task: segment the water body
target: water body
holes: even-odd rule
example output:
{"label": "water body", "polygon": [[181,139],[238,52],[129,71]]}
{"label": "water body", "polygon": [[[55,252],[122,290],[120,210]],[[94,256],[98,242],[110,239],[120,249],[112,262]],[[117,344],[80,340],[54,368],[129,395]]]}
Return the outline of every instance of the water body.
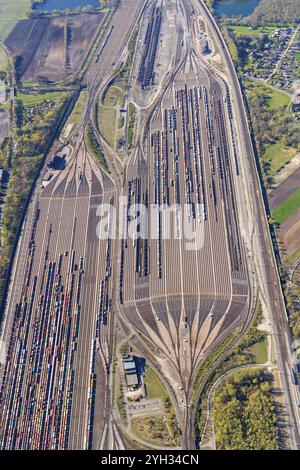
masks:
{"label": "water body", "polygon": [[35,4],[34,9],[37,10],[45,10],[49,11],[58,10],[63,10],[66,8],[70,8],[72,9],[78,7],[91,6],[96,8],[100,6],[100,4],[99,0],[45,0],[44,3],[40,4]]}
{"label": "water body", "polygon": [[214,9],[215,13],[219,16],[224,15],[228,17],[237,16],[241,15],[246,16],[250,15],[254,10],[256,6],[260,3],[260,0],[217,0],[214,5]]}

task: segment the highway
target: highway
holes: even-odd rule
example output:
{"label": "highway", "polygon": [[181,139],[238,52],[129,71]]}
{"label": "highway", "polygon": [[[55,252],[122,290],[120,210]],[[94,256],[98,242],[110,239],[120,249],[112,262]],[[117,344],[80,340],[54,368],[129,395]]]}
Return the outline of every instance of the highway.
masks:
{"label": "highway", "polygon": [[[202,201],[205,230],[204,249],[190,255],[178,240],[164,240],[162,233],[162,217],[158,216],[156,224],[158,240],[125,241],[121,247],[120,266],[120,298],[122,314],[139,335],[140,341],[156,351],[156,366],[171,385],[177,397],[177,409],[186,414],[183,446],[194,448],[193,425],[193,409],[189,417],[189,395],[194,379],[193,373],[200,361],[207,356],[224,336],[222,326],[213,333],[205,320],[205,310],[214,326],[222,317],[226,335],[240,321],[242,325],[240,335],[244,333],[257,305],[257,284],[267,309],[274,316],[273,332],[282,384],[290,417],[291,446],[298,449],[298,389],[291,383],[292,352],[290,336],[274,255],[261,195],[255,160],[240,87],[231,58],[217,26],[203,2],[193,2],[205,19],[217,42],[218,49],[227,68],[228,78],[213,67],[195,57],[190,30],[193,19],[191,2],[185,1],[178,4],[178,31],[183,27],[188,45],[184,44],[178,69],[172,73],[170,81],[164,83],[162,94],[150,110],[147,125],[143,128],[141,141],[146,141],[148,145],[140,145],[126,168],[126,185],[124,191],[130,203],[161,203],[166,204]],[[232,275],[230,297],[233,306],[234,289],[240,289],[247,300],[244,305],[238,304],[234,315],[226,303],[226,284]],[[239,278],[234,282],[234,267],[238,254],[245,264],[243,280],[242,270],[238,266]],[[190,168],[192,160],[189,151],[194,152],[196,163],[204,154],[203,167]],[[192,124],[201,137],[199,151],[192,139],[193,133]],[[215,155],[219,155],[214,168],[214,157],[210,157],[212,168],[207,161],[212,141]],[[221,212],[225,213],[225,228],[221,224],[222,218],[218,206],[218,197],[223,201]],[[195,89],[201,91],[204,104],[198,103],[194,96]],[[195,111],[190,115],[184,104],[193,101]],[[222,251],[222,237],[227,234],[227,250]],[[223,175],[230,179],[224,181],[224,187],[233,193],[222,192]],[[201,118],[206,115],[206,122],[197,122],[198,107]],[[214,105],[210,103],[219,96],[225,99]],[[223,145],[218,148],[216,128]],[[143,223],[147,226],[154,225],[151,219]],[[232,270],[225,275],[226,263]],[[210,109],[217,105],[216,114]],[[230,161],[230,168],[222,166]],[[183,162],[178,156],[186,156]],[[181,125],[179,118],[180,113],[183,120]],[[236,142],[235,129],[239,135]],[[223,112],[224,122],[219,117]],[[234,232],[238,238],[231,238]],[[168,138],[173,132],[173,140]],[[247,178],[249,173],[254,179]]]}
{"label": "highway", "polygon": [[212,30],[222,57],[227,69],[234,98],[234,107],[236,115],[236,122],[238,122],[239,140],[242,154],[246,156],[244,163],[246,168],[245,173],[251,177],[251,182],[247,183],[248,189],[248,195],[255,219],[255,225],[253,237],[253,250],[256,260],[257,272],[260,282],[260,289],[264,298],[269,313],[272,319],[274,337],[276,345],[276,352],[283,390],[285,395],[287,410],[290,415],[290,431],[292,446],[295,450],[300,448],[300,441],[299,390],[291,382],[291,368],[294,367],[292,342],[290,328],[288,323],[286,310],[279,276],[263,200],[253,147],[250,135],[240,84],[230,55],[225,42],[214,19],[203,0],[193,2],[199,6],[201,12],[209,23]]}

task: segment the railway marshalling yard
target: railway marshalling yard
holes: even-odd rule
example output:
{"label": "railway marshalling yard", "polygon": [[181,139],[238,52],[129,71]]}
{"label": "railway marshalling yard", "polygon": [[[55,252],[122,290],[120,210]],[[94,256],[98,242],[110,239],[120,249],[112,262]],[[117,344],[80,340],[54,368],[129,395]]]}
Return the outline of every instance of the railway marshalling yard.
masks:
{"label": "railway marshalling yard", "polygon": [[[157,240],[138,240],[135,244],[123,242],[122,253],[120,294],[121,307],[128,321],[163,352],[162,361],[168,358],[166,370],[170,380],[186,393],[190,390],[193,375],[199,362],[220,335],[242,315],[247,316],[249,306],[247,269],[244,250],[238,226],[233,180],[237,173],[237,167],[231,158],[228,144],[231,138],[225,125],[225,114],[228,110],[223,98],[225,91],[220,83],[209,78],[205,71],[199,70],[192,56],[189,73],[183,69],[177,75],[152,118],[148,138],[148,157],[145,162],[139,151],[127,174],[128,195],[130,202],[165,205],[162,211],[147,222],[151,226],[156,225],[158,230]],[[175,238],[184,218],[190,219],[191,227],[203,228],[203,247],[196,249],[196,241]],[[178,206],[172,214],[174,223],[171,229],[171,239],[165,239],[164,214],[174,205]],[[192,212],[184,211],[184,205]]]}
{"label": "railway marshalling yard", "polygon": [[[251,190],[254,184],[245,180],[248,168],[245,162],[245,130],[239,131],[236,90],[228,70],[215,68],[210,60],[217,53],[221,57],[222,45],[215,41],[218,51],[210,50],[215,27],[202,2],[186,0],[123,0],[109,20],[102,38],[93,53],[84,79],[87,86],[87,100],[80,120],[67,145],[65,166],[35,190],[22,233],[13,273],[3,333],[7,348],[7,363],[1,367],[1,387],[0,447],[7,449],[49,449],[126,448],[128,444],[113,404],[114,390],[114,343],[121,327],[161,375],[173,398],[179,427],[182,431],[182,448],[192,448],[194,444],[194,387],[199,366],[231,332],[242,335],[256,310],[259,290],[263,295],[261,257],[254,259],[258,251],[253,224],[255,210],[251,206]],[[135,105],[136,116],[133,151],[126,148],[126,131],[130,124],[126,115],[124,160],[116,164],[98,127],[94,112],[100,96],[126,63],[130,37],[137,32],[133,66],[124,94],[127,108],[130,101]],[[135,226],[135,235],[142,232],[147,235],[136,239],[97,238],[100,204],[110,204],[118,209],[119,195],[127,198],[125,225]],[[172,35],[173,48],[168,67],[156,75],[157,57],[162,57],[164,31]],[[106,158],[107,166],[97,164],[87,140],[87,127],[94,129],[97,143]],[[136,204],[148,208],[159,206],[163,210],[142,215],[131,211]],[[178,236],[186,223],[190,233],[200,233],[200,245],[194,240]],[[166,236],[165,216],[171,210],[170,238]],[[139,106],[144,96],[152,98],[146,106]],[[108,213],[108,225],[113,223],[113,215]],[[297,443],[297,432],[292,430],[292,437]],[[288,410],[296,422],[292,407]]]}

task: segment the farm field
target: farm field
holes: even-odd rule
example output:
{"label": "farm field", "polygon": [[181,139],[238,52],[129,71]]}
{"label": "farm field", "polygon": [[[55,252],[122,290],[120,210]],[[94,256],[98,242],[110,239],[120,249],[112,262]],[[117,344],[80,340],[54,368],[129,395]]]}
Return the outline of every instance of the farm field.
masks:
{"label": "farm field", "polygon": [[295,261],[299,259],[300,255],[300,248],[298,248],[290,255],[286,258],[285,257],[285,262],[290,265],[294,263]]}
{"label": "farm field", "polygon": [[293,192],[299,188],[300,174],[300,168],[295,171],[287,178],[277,187],[269,193],[269,199],[270,205],[273,210],[278,206],[283,203],[285,199],[289,197]]}
{"label": "farm field", "polygon": [[19,20],[27,18],[27,12],[29,12],[31,8],[31,0],[14,0],[10,1],[6,0],[0,0],[0,41],[4,41]]}
{"label": "farm field", "polygon": [[8,48],[15,54],[21,57],[19,65],[19,78],[27,82],[46,80],[54,82],[62,80],[67,76],[78,70],[101,23],[104,16],[103,14],[82,14],[72,16],[67,18],[62,16],[51,18],[45,18],[31,19],[20,21],[9,35],[5,42]]}
{"label": "farm field", "polygon": [[97,31],[104,17],[103,12],[98,14],[85,14],[71,17],[70,21],[71,35],[72,38],[70,44],[70,61],[72,73],[78,69],[82,62]]}
{"label": "farm field", "polygon": [[41,18],[39,19],[26,19],[18,22],[5,41],[6,47],[15,55],[22,57],[23,58],[19,61],[18,70],[19,77],[21,78],[27,69],[34,56],[34,55],[38,48],[44,34],[50,22],[50,18]]}
{"label": "farm field", "polygon": [[288,257],[288,262],[292,263],[299,257],[300,239],[300,209],[298,209],[283,222],[279,230],[279,238],[283,246],[283,254]]}
{"label": "farm field", "polygon": [[285,221],[292,215],[300,208],[300,188],[299,188],[291,194],[288,198],[273,211],[272,216],[272,217],[276,223],[281,224]]}

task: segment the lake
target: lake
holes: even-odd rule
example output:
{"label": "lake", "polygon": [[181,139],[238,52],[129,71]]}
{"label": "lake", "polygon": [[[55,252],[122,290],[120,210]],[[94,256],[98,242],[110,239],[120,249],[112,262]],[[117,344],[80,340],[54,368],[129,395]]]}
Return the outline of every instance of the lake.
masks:
{"label": "lake", "polygon": [[58,10],[63,10],[66,8],[70,8],[72,9],[78,7],[82,7],[90,5],[91,6],[95,7],[99,7],[101,5],[100,4],[99,0],[45,0],[45,2],[41,4],[35,4],[34,9],[37,10],[45,10],[49,11]]}
{"label": "lake", "polygon": [[256,6],[260,3],[260,0],[217,0],[214,5],[214,11],[218,16],[225,15],[228,17],[243,15],[241,16],[247,16],[251,14],[254,10]]}

